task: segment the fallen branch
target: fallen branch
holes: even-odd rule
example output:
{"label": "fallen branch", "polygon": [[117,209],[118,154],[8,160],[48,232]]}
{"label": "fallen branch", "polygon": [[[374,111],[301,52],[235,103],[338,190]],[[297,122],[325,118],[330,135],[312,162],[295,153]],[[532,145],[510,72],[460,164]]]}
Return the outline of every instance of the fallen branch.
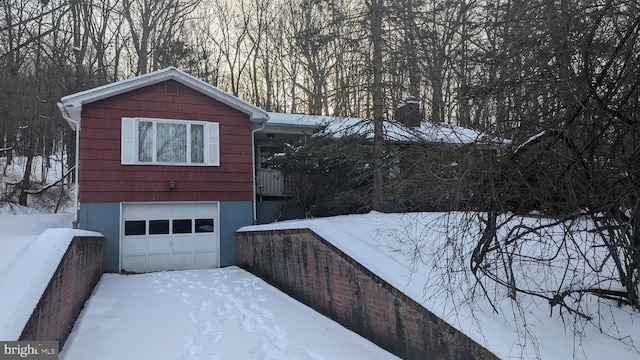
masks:
{"label": "fallen branch", "polygon": [[74,171],[75,167],[76,166],[74,166],[65,173],[60,179],[55,182],[40,189],[34,190],[25,190],[25,193],[31,195],[36,195],[42,193],[55,186],[62,182],[62,181]]}

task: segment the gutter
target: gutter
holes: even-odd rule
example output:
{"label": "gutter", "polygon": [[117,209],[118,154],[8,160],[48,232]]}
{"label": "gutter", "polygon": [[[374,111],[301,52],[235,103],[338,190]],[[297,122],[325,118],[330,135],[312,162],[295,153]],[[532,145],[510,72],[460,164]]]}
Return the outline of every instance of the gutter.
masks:
{"label": "gutter", "polygon": [[259,131],[264,129],[268,120],[268,118],[263,119],[258,128],[252,130],[251,134],[252,140],[252,164],[253,192],[252,205],[253,219],[252,221],[253,225],[257,225],[257,178],[256,180],[257,175],[256,170],[256,148],[255,150],[256,145],[255,134]]}
{"label": "gutter", "polygon": [[80,125],[79,120],[74,120],[72,116],[68,112],[66,107],[60,101],[56,104],[61,112],[63,118],[68,122],[70,126],[75,132],[75,139],[76,143],[75,150],[75,167],[74,171],[75,187],[74,204],[75,210],[74,214],[73,227],[75,229],[79,228],[78,218],[79,206],[79,139]]}

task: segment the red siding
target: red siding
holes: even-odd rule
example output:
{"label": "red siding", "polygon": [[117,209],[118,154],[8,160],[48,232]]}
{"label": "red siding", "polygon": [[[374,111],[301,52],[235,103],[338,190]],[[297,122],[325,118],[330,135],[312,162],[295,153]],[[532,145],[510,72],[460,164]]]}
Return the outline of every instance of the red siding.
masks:
{"label": "red siding", "polygon": [[[249,116],[187,87],[179,84],[179,96],[165,94],[165,83],[160,83],[83,106],[80,137],[79,202],[162,201],[251,201],[253,193],[251,127]],[[121,165],[121,117],[142,117],[207,121],[218,122],[220,126],[220,167],[200,166]],[[177,183],[176,189],[170,190],[168,185],[171,180]]]}

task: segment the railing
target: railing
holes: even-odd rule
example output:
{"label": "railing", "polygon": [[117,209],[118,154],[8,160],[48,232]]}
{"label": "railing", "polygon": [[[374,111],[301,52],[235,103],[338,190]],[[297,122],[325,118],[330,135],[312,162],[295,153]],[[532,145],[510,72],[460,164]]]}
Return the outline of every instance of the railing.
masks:
{"label": "railing", "polygon": [[279,170],[273,169],[258,169],[257,174],[257,194],[264,196],[285,196],[293,194],[293,183],[290,176],[284,176]]}

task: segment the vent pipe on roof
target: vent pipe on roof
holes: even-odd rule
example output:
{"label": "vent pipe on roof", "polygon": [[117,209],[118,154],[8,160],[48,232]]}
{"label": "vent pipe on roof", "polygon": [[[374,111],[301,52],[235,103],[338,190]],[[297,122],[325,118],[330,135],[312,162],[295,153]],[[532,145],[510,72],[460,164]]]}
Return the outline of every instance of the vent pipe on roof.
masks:
{"label": "vent pipe on roof", "polygon": [[419,102],[417,98],[413,96],[409,96],[409,97],[405,99],[400,101],[396,107],[394,116],[395,120],[407,126],[414,127],[419,127],[422,120],[422,116],[420,110]]}

